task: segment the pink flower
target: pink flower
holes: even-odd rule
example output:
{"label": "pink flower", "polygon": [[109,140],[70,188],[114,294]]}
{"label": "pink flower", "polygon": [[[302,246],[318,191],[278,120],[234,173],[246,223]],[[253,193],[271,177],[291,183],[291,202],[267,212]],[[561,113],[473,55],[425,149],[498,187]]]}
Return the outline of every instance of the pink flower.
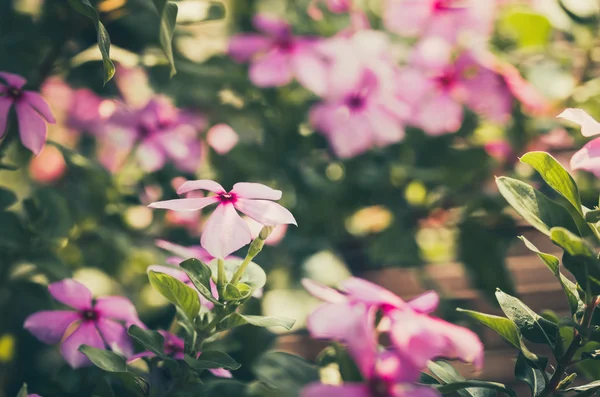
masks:
{"label": "pink flower", "polygon": [[[164,343],[163,350],[166,355],[178,360],[183,360],[185,355],[185,344],[183,339],[167,331],[159,330],[158,332],[164,337]],[[218,377],[231,378],[232,376],[231,372],[225,369],[209,369],[209,372]],[[128,361],[130,362],[136,359],[144,357],[153,357],[157,356],[153,352],[148,351],[139,353],[131,357]],[[201,352],[197,355],[200,356]]]}
{"label": "pink flower", "polygon": [[217,124],[210,128],[207,133],[206,138],[207,142],[218,154],[223,155],[229,152],[238,143],[239,137],[233,128],[226,124]]}
{"label": "pink flower", "polygon": [[407,303],[389,291],[377,285],[358,278],[350,278],[342,283],[343,293],[308,280],[303,280],[304,287],[313,295],[327,302],[309,316],[308,327],[314,337],[341,340],[348,344],[348,349],[353,356],[364,356],[361,340],[348,333],[349,327],[348,322],[361,305],[381,311],[384,317],[379,327],[389,332],[393,347],[416,368],[423,369],[428,361],[437,357],[454,358],[473,363],[477,368],[481,368],[483,361],[483,346],[476,334],[469,330],[429,316],[437,307],[440,297],[434,292],[428,292]]}
{"label": "pink flower", "polygon": [[486,40],[492,32],[496,6],[495,1],[465,0],[386,0],[384,8],[384,24],[387,29],[400,35],[411,36],[423,35],[432,36],[439,36],[454,44],[460,36]]}
{"label": "pink flower", "polygon": [[228,53],[237,62],[251,62],[249,73],[251,82],[260,87],[268,87],[283,86],[289,84],[294,77],[306,88],[318,94],[323,94],[326,84],[326,78],[320,59],[313,49],[317,39],[293,36],[290,26],[285,21],[262,14],[253,17],[253,23],[256,29],[265,34],[247,33],[235,35],[230,39]]}
{"label": "pink flower", "polygon": [[114,170],[123,164],[115,164],[116,152],[127,153],[132,150],[136,151],[135,155],[138,162],[143,169],[148,172],[153,172],[162,168],[168,160],[172,161],[178,169],[188,172],[194,172],[199,165],[202,155],[202,148],[198,136],[199,129],[203,127],[204,119],[188,115],[178,109],[165,97],[155,97],[142,108],[134,111],[121,106],[102,127],[101,134],[103,148],[100,155],[101,162],[106,165],[108,169]]}
{"label": "pink flower", "polygon": [[48,290],[53,297],[60,302],[75,309],[75,311],[62,310],[46,311],[37,312],[27,317],[24,324],[25,328],[41,341],[48,344],[55,344],[62,340],[61,353],[70,366],[74,368],[82,367],[90,364],[86,356],[78,351],[79,347],[84,344],[101,349],[110,349],[127,357],[133,354],[133,344],[127,333],[128,327],[133,324],[145,327],[138,318],[134,305],[127,299],[120,296],[111,296],[93,299],[90,291],[82,284],[72,279],[66,279],[49,285]]}
{"label": "pink flower", "polygon": [[412,103],[414,107],[412,123],[431,135],[438,135],[455,132],[460,128],[463,118],[463,104],[475,111],[498,123],[504,123],[509,120],[513,99],[512,95],[502,77],[494,71],[484,66],[471,52],[462,52],[454,62],[443,66],[431,68],[428,72],[423,72],[421,66],[416,66],[409,67],[400,72],[397,82],[399,96]]}
{"label": "pink flower", "polygon": [[374,146],[384,146],[401,141],[405,135],[400,121],[408,115],[408,107],[394,95],[393,87],[389,82],[394,79],[395,68],[389,57],[387,37],[382,33],[369,30],[362,30],[349,37],[336,37],[325,41],[319,47],[320,52],[328,61],[328,85],[323,102],[316,104],[310,111],[310,122],[328,138],[334,151],[338,156],[348,158],[363,153]]}
{"label": "pink flower", "polygon": [[[278,245],[285,236],[288,226],[287,224],[283,224],[275,227],[274,229],[265,241],[265,245],[272,246]],[[248,224],[253,239],[258,237],[262,229],[263,225],[248,217],[243,217],[244,221]]]}
{"label": "pink flower", "polygon": [[18,121],[20,139],[24,146],[30,150],[36,155],[40,152],[46,140],[47,130],[47,123],[54,124],[55,120],[47,103],[39,93],[32,91],[28,91],[22,90],[27,81],[21,76],[4,72],[0,72],[0,139],[7,133],[7,125],[10,109],[14,105]]}
{"label": "pink flower", "polygon": [[237,213],[236,209],[265,226],[276,226],[282,224],[292,224],[296,225],[296,221],[291,213],[280,205],[269,200],[280,200],[282,192],[257,183],[236,183],[231,191],[227,192],[219,183],[209,180],[186,181],[176,192],[182,194],[201,189],[215,193],[214,196],[199,198],[189,198],[154,202],[148,207],[183,211],[195,211],[216,203],[217,207],[207,222],[201,238],[201,245],[213,256],[217,258],[223,258],[251,242],[251,234],[247,225]]}
{"label": "pink flower", "polygon": [[[582,149],[576,152],[571,159],[569,167],[573,170],[584,170],[593,173],[596,177],[600,177],[600,136],[585,144]],[[590,137],[600,134],[600,124],[582,109],[568,108],[561,113],[557,117],[573,122],[581,126],[581,132],[584,137]]]}
{"label": "pink flower", "polygon": [[307,9],[307,12],[310,17],[316,20],[320,20],[323,18],[323,14],[319,8],[317,3],[324,3],[327,7],[330,12],[337,14],[346,13],[351,11],[352,7],[352,0],[311,0]]}

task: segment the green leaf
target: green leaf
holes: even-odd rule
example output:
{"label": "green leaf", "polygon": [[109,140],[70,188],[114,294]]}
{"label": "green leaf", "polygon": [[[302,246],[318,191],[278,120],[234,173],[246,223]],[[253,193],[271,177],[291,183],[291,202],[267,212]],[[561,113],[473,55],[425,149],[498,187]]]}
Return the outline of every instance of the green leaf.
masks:
{"label": "green leaf", "polygon": [[85,354],[92,363],[99,368],[105,371],[112,372],[126,372],[126,362],[125,358],[113,352],[102,349],[98,349],[87,345],[81,345],[78,350],[82,353]]}
{"label": "green leaf", "polygon": [[575,314],[583,304],[578,296],[577,286],[560,272],[560,264],[558,258],[552,255],[540,252],[532,243],[523,236],[518,237],[524,242],[527,248],[538,255],[538,256],[548,268],[558,279],[567,298],[572,315]]}
{"label": "green leaf", "polygon": [[162,295],[168,300],[180,308],[191,321],[197,315],[200,309],[200,303],[198,295],[196,291],[173,277],[166,274],[152,271],[148,271],[148,275],[151,285]]}
{"label": "green leaf", "polygon": [[225,301],[237,301],[245,299],[251,296],[252,292],[251,288],[247,284],[241,283],[234,285],[228,282],[225,286],[223,294]]}
{"label": "green leaf", "polygon": [[197,259],[191,258],[180,263],[180,266],[186,273],[195,287],[201,295],[211,302],[222,307],[223,304],[221,303],[212,295],[210,281],[212,273],[211,269],[209,266]]}
{"label": "green leaf", "polygon": [[593,223],[598,223],[600,220],[600,209],[595,209],[597,210],[590,210],[585,213],[585,218],[586,222]]}
{"label": "green leaf", "polygon": [[244,315],[237,313],[233,313],[225,317],[221,322],[219,328],[226,329],[230,329],[239,326],[249,324],[260,327],[271,327],[278,326],[286,328],[287,330],[291,330],[295,322],[295,320],[283,317],[260,316],[250,315]]}
{"label": "green leaf", "polygon": [[497,289],[496,296],[501,308],[508,318],[514,322],[523,336],[530,341],[536,343],[544,343],[554,348],[558,331],[558,326],[540,316],[518,299]]}
{"label": "green leaf", "polygon": [[507,201],[526,221],[538,230],[546,235],[550,236],[550,228],[557,226],[564,227],[574,232],[578,232],[576,225],[566,209],[553,201],[536,189],[529,185],[518,180],[506,177],[498,177],[496,182],[500,192]]}
{"label": "green leaf", "polygon": [[288,353],[280,352],[267,352],[256,360],[252,368],[253,372],[259,380],[271,387],[281,392],[282,395],[289,396],[298,396],[303,387],[310,383],[319,381],[319,373],[317,367],[300,357]]}
{"label": "green leaf", "polygon": [[577,392],[576,396],[579,397],[586,397],[593,396],[596,392],[600,391],[600,380],[598,380],[582,386],[573,387],[565,390],[565,392]]}
{"label": "green leaf", "polygon": [[526,8],[516,8],[505,14],[500,19],[500,29],[506,35],[512,36],[516,41],[519,47],[523,48],[534,47],[539,47],[548,43],[552,30],[552,26],[549,20],[543,15],[532,11]]}
{"label": "green leaf", "polygon": [[110,58],[110,38],[103,24],[100,22],[98,13],[88,0],[68,0],[71,6],[79,13],[91,19],[95,26],[97,33],[97,43],[102,56],[104,69],[104,84],[111,80],[115,73],[115,67]]}
{"label": "green leaf", "polygon": [[[266,283],[267,278],[263,269],[257,264],[253,262],[250,262],[243,276],[241,277],[240,282],[246,284],[252,288],[252,291],[262,288]],[[242,261],[238,259],[225,259],[224,262],[225,271],[227,280],[230,280],[235,272],[239,267],[241,265]],[[218,272],[218,262],[216,259],[210,262],[209,266],[212,272],[212,276],[213,280],[216,280]]]}
{"label": "green leaf", "polygon": [[[428,363],[428,369],[444,384],[463,383],[467,380],[459,374],[451,365],[443,361],[438,361],[434,362],[432,361]],[[467,389],[461,388],[455,391],[462,397],[489,397],[496,396],[496,392],[488,389],[477,389],[471,388]]]}
{"label": "green leaf", "polygon": [[515,368],[515,377],[520,380],[526,383],[529,387],[532,393],[533,397],[539,396],[544,389],[546,385],[546,380],[543,373],[540,369],[532,367],[528,361],[523,354],[519,354]]}
{"label": "green leaf", "polygon": [[164,337],[158,332],[150,330],[145,330],[134,324],[129,327],[128,333],[131,337],[137,341],[149,351],[153,353],[162,358],[169,358],[164,352]]}
{"label": "green leaf", "polygon": [[556,227],[551,230],[551,240],[565,251],[563,258],[563,264],[575,277],[578,283],[585,289],[590,288],[591,293],[596,294],[600,294],[600,262],[597,258],[595,251],[586,241],[565,229]]}
{"label": "green leaf", "polygon": [[175,61],[174,61],[172,44],[174,32],[176,25],[177,16],[178,12],[178,8],[176,4],[167,0],[152,0],[160,19],[160,41],[162,49],[171,67],[170,74],[171,77],[176,74]]}
{"label": "green leaf", "polygon": [[[495,382],[482,381],[476,380],[466,380],[461,382],[447,383],[447,384],[435,387],[440,394],[447,394],[455,392],[465,391],[465,389],[469,389],[470,395],[476,395],[472,393],[478,393],[472,389],[485,389],[496,390],[502,392],[506,395],[516,397],[516,395],[514,391],[503,384]],[[497,394],[494,392],[490,396],[494,396]]]}
{"label": "green leaf", "polygon": [[204,397],[239,397],[250,396],[246,393],[247,385],[241,382],[235,380],[229,379],[218,379],[216,380],[210,381],[205,384],[202,390],[202,393],[197,395]]}
{"label": "green leaf", "polygon": [[28,395],[28,390],[27,385],[28,384],[24,383],[18,393],[16,397],[27,397]]}
{"label": "green leaf", "polygon": [[194,369],[199,370],[223,368],[234,370],[238,369],[242,366],[226,353],[214,350],[212,351],[208,350],[201,353],[198,359],[194,359],[188,355],[184,356],[184,361]]}
{"label": "green leaf", "polygon": [[17,202],[17,197],[13,191],[0,187],[0,210],[2,210],[7,208],[11,206],[15,203]]}

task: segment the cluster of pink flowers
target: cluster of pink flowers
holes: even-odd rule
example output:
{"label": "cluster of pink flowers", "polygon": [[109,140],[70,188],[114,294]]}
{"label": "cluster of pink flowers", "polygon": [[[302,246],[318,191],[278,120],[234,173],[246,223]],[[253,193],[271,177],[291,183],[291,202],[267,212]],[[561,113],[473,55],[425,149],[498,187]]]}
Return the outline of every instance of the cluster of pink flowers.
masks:
{"label": "cluster of pink flowers", "polygon": [[[312,337],[343,342],[364,378],[362,383],[344,383],[340,385],[312,384],[303,389],[301,397],[329,397],[333,396],[362,397],[434,397],[441,395],[432,388],[416,385],[421,371],[425,369],[428,361],[437,358],[459,359],[473,364],[479,370],[483,364],[483,346],[476,334],[469,330],[429,315],[438,307],[439,297],[435,292],[428,292],[407,303],[386,289],[359,278],[350,278],[342,283],[342,291],[335,290],[310,280],[303,280],[304,287],[314,296],[326,302],[310,315],[307,324]],[[379,344],[381,332],[389,335],[390,345],[382,348]],[[378,313],[382,319],[376,321]]]}
{"label": "cluster of pink flowers", "polygon": [[402,35],[420,37],[403,67],[394,59],[388,33],[370,30],[365,17],[352,10],[351,2],[327,2],[331,11],[351,13],[352,28],[327,39],[294,36],[286,21],[263,15],[254,16],[254,25],[261,33],[243,33],[230,38],[229,55],[238,62],[250,62],[249,78],[258,87],[275,87],[289,84],[294,79],[322,99],[310,112],[310,123],[328,138],[334,152],[341,157],[354,157],[376,146],[384,146],[401,141],[404,136],[404,126],[409,125],[420,128],[432,136],[456,132],[463,122],[463,106],[500,124],[508,121],[514,99],[518,99],[530,110],[546,109],[546,103],[514,69],[497,60],[484,48],[492,30],[496,6],[495,2],[440,0],[387,0],[384,9],[384,25],[389,31]]}

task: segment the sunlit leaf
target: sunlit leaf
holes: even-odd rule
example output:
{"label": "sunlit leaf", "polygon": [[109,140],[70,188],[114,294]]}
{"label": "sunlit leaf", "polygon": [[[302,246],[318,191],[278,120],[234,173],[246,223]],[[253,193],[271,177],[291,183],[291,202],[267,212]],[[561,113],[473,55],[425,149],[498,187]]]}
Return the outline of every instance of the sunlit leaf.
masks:
{"label": "sunlit leaf", "polygon": [[168,300],[180,308],[191,321],[198,313],[200,309],[200,302],[197,292],[180,281],[166,274],[152,271],[148,271],[148,275],[151,285]]}

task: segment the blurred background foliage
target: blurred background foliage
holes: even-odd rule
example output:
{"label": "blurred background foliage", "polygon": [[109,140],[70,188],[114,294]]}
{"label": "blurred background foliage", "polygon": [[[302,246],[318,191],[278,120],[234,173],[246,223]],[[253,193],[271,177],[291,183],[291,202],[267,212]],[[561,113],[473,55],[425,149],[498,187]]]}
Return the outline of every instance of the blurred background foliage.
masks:
{"label": "blurred background foliage", "polygon": [[[73,276],[87,284],[95,294],[125,294],[134,301],[143,320],[151,327],[166,327],[172,313],[164,300],[149,287],[145,274],[147,266],[163,262],[167,254],[154,245],[158,238],[184,245],[197,245],[202,216],[189,220],[145,207],[152,200],[175,197],[174,178],[218,180],[226,188],[239,181],[261,182],[285,192],[281,203],[293,212],[300,227],[290,227],[281,243],[264,250],[258,260],[270,276],[262,305],[256,304],[255,310],[297,318],[297,329],[302,329],[304,316],[317,304],[299,287],[299,278],[307,276],[331,285],[348,276],[390,267],[415,267],[461,261],[474,287],[491,294],[497,286],[508,292],[516,291],[504,264],[508,247],[517,241],[518,224],[494,188],[493,175],[517,174],[520,179],[533,176],[532,169],[517,162],[517,156],[531,149],[550,150],[562,161],[581,143],[579,135],[565,131],[553,117],[564,107],[579,107],[600,118],[600,91],[597,1],[585,0],[501,1],[490,49],[501,59],[515,66],[552,105],[548,111],[531,118],[516,104],[510,122],[502,126],[468,113],[458,133],[434,137],[409,127],[404,141],[343,161],[333,155],[324,137],[311,129],[306,114],[316,98],[296,83],[280,88],[259,89],[248,80],[246,66],[234,63],[225,53],[230,34],[252,30],[251,17],[259,11],[285,16],[298,34],[331,36],[348,26],[348,16],[328,13],[319,21],[307,15],[308,0],[178,0],[179,16],[173,45],[177,74],[170,79],[168,62],[160,50],[158,17],[149,0],[92,0],[112,41],[111,57],[117,66],[117,77],[103,86],[103,73],[93,24],[62,0],[0,0],[0,69],[27,77],[30,87],[41,88],[50,76],[58,76],[74,88],[88,88],[105,99],[124,94],[116,85],[121,68],[144,67],[152,91],[169,96],[178,107],[204,115],[210,127],[225,122],[237,132],[240,142],[224,156],[203,143],[203,157],[196,173],[183,173],[170,165],[148,174],[131,161],[112,175],[95,158],[97,141],[60,123],[50,129],[49,142],[39,158],[34,158],[15,141],[0,143],[9,149],[1,164],[14,164],[19,170],[0,170],[0,396],[13,396],[25,379],[33,390],[44,390],[47,395],[86,395],[86,369],[75,374],[67,370],[55,347],[43,346],[21,328],[26,315],[49,306],[45,283]],[[249,363],[275,339],[267,330],[242,328],[230,336],[229,347],[241,363]],[[595,207],[598,183],[591,175],[577,174],[586,207]],[[381,27],[382,3],[378,0],[359,1],[375,29]],[[394,51],[401,60],[415,42],[392,35]],[[131,93],[148,89],[134,81]]]}

